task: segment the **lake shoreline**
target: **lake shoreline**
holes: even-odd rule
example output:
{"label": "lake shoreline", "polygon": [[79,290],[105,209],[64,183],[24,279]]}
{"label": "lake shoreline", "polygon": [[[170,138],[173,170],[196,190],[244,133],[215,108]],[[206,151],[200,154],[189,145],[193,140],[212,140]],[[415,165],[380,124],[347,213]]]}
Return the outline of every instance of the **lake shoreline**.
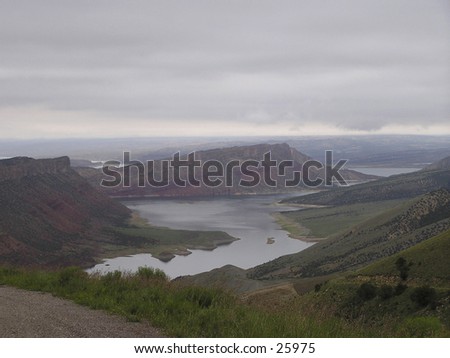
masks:
{"label": "lake shoreline", "polygon": [[[281,206],[273,204],[282,199],[300,195],[297,193],[289,195],[274,195],[242,196],[206,198],[202,197],[193,200],[182,198],[135,200],[127,200],[123,203],[135,212],[133,221],[142,227],[163,228],[187,232],[223,232],[233,238],[232,244],[217,242],[215,247],[199,245],[190,245],[187,241],[182,244],[183,248],[189,250],[189,255],[178,255],[181,253],[186,254],[185,250],[179,251],[181,245],[172,247],[164,253],[163,261],[157,259],[158,255],[145,248],[141,252],[149,252],[154,256],[127,251],[127,256],[117,256],[111,259],[104,260],[102,264],[96,266],[92,269],[104,272],[110,272],[115,270],[130,271],[136,270],[138,266],[147,266],[161,269],[171,277],[201,273],[230,264],[243,269],[247,269],[288,254],[295,253],[303,250],[313,244],[308,240],[294,240],[275,220],[271,213],[282,210]],[[115,256],[114,253],[109,252],[107,256]],[[303,196],[311,191],[302,191]]]}
{"label": "lake shoreline", "polygon": [[[305,195],[305,192],[311,193],[311,189],[306,188],[295,191],[283,191],[267,193],[241,193],[217,195],[205,195],[165,196],[157,195],[153,194],[143,195],[110,195],[110,198],[125,202],[128,201],[145,201],[149,199],[166,200],[205,200],[228,199],[237,199],[259,197],[265,197],[285,195],[294,197],[299,196]],[[321,190],[316,190],[313,192],[317,192]]]}
{"label": "lake shoreline", "polygon": [[316,243],[324,240],[327,238],[319,238],[309,235],[311,231],[300,223],[293,220],[285,216],[284,216],[282,212],[272,213],[272,216],[280,227],[284,230],[288,232],[288,236],[293,239],[302,241],[310,243]]}

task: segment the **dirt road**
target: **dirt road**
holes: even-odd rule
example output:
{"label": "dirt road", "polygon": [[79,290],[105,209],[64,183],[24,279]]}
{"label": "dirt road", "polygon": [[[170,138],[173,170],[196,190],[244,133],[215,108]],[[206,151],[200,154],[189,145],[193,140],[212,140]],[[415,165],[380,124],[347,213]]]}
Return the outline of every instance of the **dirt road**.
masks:
{"label": "dirt road", "polygon": [[20,337],[24,338],[39,337],[61,337],[65,338],[78,337],[163,337],[162,333],[147,323],[138,323],[128,322],[125,318],[94,310],[81,306],[69,301],[54,297],[51,294],[21,290],[5,286],[0,286],[0,337]]}

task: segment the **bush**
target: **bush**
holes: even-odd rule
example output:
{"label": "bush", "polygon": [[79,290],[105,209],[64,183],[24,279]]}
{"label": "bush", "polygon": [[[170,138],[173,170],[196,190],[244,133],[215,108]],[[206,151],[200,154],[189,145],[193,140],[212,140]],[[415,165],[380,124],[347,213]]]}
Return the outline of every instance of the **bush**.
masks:
{"label": "bush", "polygon": [[138,270],[137,275],[142,278],[149,280],[150,279],[156,279],[166,281],[168,281],[168,278],[166,274],[161,270],[148,267],[139,267]]}
{"label": "bush", "polygon": [[370,283],[364,283],[358,288],[357,293],[358,297],[365,301],[371,300],[372,299],[376,297],[377,293],[377,287]]}
{"label": "bush", "polygon": [[109,285],[113,285],[121,281],[123,275],[121,271],[115,270],[116,271],[106,273],[105,275],[101,276],[101,281],[106,284]]}
{"label": "bush", "polygon": [[63,287],[70,285],[68,284],[73,284],[74,282],[78,282],[87,278],[87,273],[77,267],[69,267],[62,269],[58,274],[58,283]]}
{"label": "bush", "polygon": [[414,290],[410,297],[412,301],[422,307],[427,307],[425,306],[431,305],[434,309],[436,305],[437,295],[437,294],[435,289],[427,286],[423,286],[415,289]]}
{"label": "bush", "polygon": [[386,300],[394,296],[394,289],[392,286],[388,285],[383,285],[380,287],[379,294],[380,298],[384,300]]}
{"label": "bush", "polygon": [[399,271],[400,277],[402,281],[406,281],[408,277],[409,273],[410,267],[412,264],[411,262],[408,266],[406,261],[403,257],[399,257],[396,261],[395,264],[397,268]]}
{"label": "bush", "polygon": [[400,283],[395,287],[394,294],[396,296],[398,296],[402,294],[408,287],[407,285]]}

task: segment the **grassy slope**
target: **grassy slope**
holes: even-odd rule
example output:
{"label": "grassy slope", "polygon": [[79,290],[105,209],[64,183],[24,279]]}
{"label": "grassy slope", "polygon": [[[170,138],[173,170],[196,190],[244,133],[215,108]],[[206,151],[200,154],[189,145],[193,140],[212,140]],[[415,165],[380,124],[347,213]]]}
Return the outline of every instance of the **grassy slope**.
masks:
{"label": "grassy slope", "polygon": [[409,272],[409,277],[415,279],[425,282],[431,282],[431,280],[440,279],[450,281],[450,230],[443,233],[396,254],[378,261],[370,265],[359,271],[358,274],[369,276],[386,276],[390,277],[398,275],[398,271],[395,265],[396,260],[401,257],[405,259],[408,263],[412,263]]}
{"label": "grassy slope", "polygon": [[[309,304],[312,309],[323,310],[333,316],[382,332],[388,327],[393,328],[394,336],[431,337],[450,337],[450,312],[448,304],[450,297],[448,289],[439,287],[434,288],[437,296],[435,306],[428,305],[422,306],[413,301],[411,297],[417,289],[417,286],[407,285],[404,291],[398,294],[393,294],[387,298],[382,296],[383,288],[390,287],[391,292],[395,292],[396,282],[389,285],[374,281],[349,278],[334,279],[319,286],[314,290],[300,297],[303,306]],[[364,300],[358,293],[362,284],[371,282],[375,289],[375,297]]]}
{"label": "grassy slope", "polygon": [[[354,272],[342,273],[334,277],[323,277],[307,278],[292,280],[293,287],[300,286],[301,296],[290,300],[300,307],[306,308],[340,318],[350,322],[383,332],[386,327],[394,327],[395,334],[423,337],[435,336],[450,337],[450,267],[448,260],[450,253],[450,230],[445,232],[389,257],[381,259],[370,265]],[[255,291],[246,294],[253,303],[260,306],[275,305],[281,301],[286,300],[288,293],[288,287],[286,283],[284,286],[276,285]],[[436,296],[429,304],[421,305],[412,299],[416,291],[426,286],[434,291]],[[396,264],[398,257],[404,258],[408,264],[412,262],[407,280],[401,280]],[[362,284],[371,283],[375,289],[375,297],[367,298],[362,298],[358,293]],[[403,291],[395,292],[398,284],[403,284]]]}
{"label": "grassy slope", "polygon": [[[340,301],[338,308],[340,315],[353,318],[364,317],[364,320],[373,322],[373,325],[382,325],[387,317],[397,318],[399,331],[408,330],[419,336],[427,336],[439,331],[448,337],[450,325],[450,266],[448,262],[450,255],[450,229],[401,252],[380,260],[344,277],[332,280],[321,288],[319,293],[310,293],[309,295],[327,306],[332,302]],[[421,305],[415,302],[412,298],[417,290],[425,287],[429,288],[435,292],[436,296],[429,304]],[[377,290],[376,297],[362,300],[356,293],[361,285],[366,282],[371,283]],[[409,266],[408,277],[403,281],[400,277],[396,262],[400,258],[405,259]],[[394,292],[398,284],[404,285],[405,291],[398,294],[392,293],[386,296],[382,294],[383,290]]]}
{"label": "grassy slope", "polygon": [[289,232],[292,237],[299,238],[306,236],[307,238],[316,239],[324,238],[338,234],[360,223],[380,214],[384,211],[399,205],[404,200],[387,200],[385,201],[372,202],[361,204],[357,204],[345,205],[337,207],[311,208],[295,211],[281,212],[276,215],[277,221],[283,228]]}

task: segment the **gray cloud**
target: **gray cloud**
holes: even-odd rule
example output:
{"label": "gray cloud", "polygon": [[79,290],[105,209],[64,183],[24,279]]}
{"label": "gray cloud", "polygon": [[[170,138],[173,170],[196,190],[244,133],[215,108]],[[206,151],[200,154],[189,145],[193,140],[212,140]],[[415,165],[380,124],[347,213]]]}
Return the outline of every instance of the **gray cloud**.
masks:
{"label": "gray cloud", "polygon": [[[269,133],[274,126],[282,126],[289,132],[307,125],[354,130],[373,131],[388,126],[436,126],[450,132],[450,3],[442,0],[320,1],[222,1],[124,0],[76,1],[46,0],[40,1],[0,0],[0,120],[8,129],[4,136],[25,136],[27,119],[34,110],[49,114],[38,136],[46,136],[53,123],[63,131],[66,121],[68,130],[74,126],[73,115],[78,116],[88,135],[119,135],[120,121],[126,118],[140,125],[165,122],[182,123],[186,127],[202,123],[213,133],[220,134],[220,126],[226,121],[237,129],[256,125]],[[106,119],[113,129],[99,132]],[[52,131],[49,136],[65,134]],[[84,128],[76,128],[77,136]],[[143,132],[136,128],[137,135]]]}

